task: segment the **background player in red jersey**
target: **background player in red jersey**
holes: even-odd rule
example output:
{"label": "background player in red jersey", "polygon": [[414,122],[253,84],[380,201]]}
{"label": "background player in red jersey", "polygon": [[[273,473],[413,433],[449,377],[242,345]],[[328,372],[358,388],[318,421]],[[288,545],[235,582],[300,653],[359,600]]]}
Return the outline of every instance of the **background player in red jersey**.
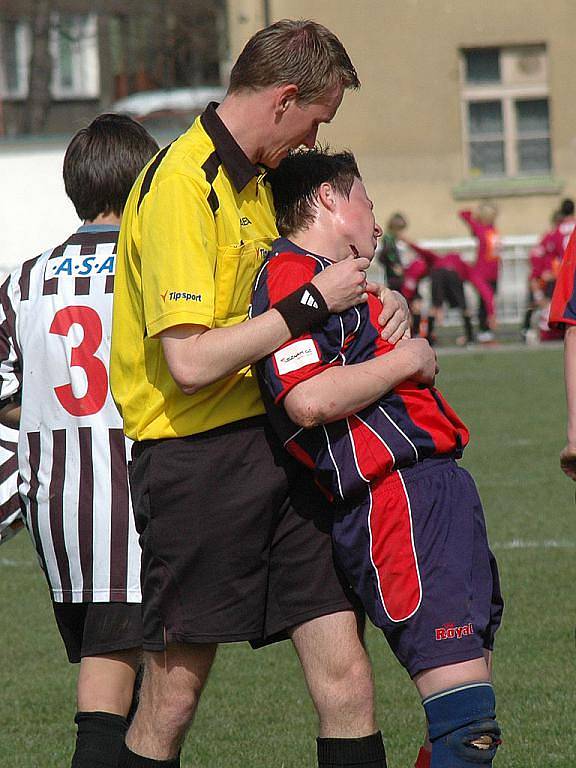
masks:
{"label": "background player in red jersey", "polygon": [[[497,291],[500,258],[499,235],[495,225],[497,214],[497,208],[492,204],[486,202],[481,204],[475,214],[470,210],[461,210],[459,216],[469,227],[472,235],[477,239],[477,256],[470,274],[471,281],[479,292],[478,322],[479,326],[478,340],[482,342],[493,341],[496,318],[494,307],[494,297]],[[490,304],[486,300],[486,294],[490,296]]]}
{"label": "background player in red jersey", "polygon": [[[400,350],[423,340],[407,340],[394,345],[380,339],[376,320],[381,307],[378,299],[369,297],[367,304],[332,316],[308,334],[286,344],[257,365],[271,422],[289,453],[313,470],[317,481],[336,505],[332,530],[336,558],[375,625],[382,628],[393,651],[412,677],[422,697],[433,751],[422,749],[416,765],[437,768],[491,765],[500,740],[488,660],[502,608],[495,562],[488,547],[482,508],[472,477],[455,464],[468,440],[468,430],[432,383],[433,371],[416,369],[410,379],[393,379],[391,360]],[[351,153],[330,154],[318,151],[296,153],[282,162],[271,178],[280,237],[254,285],[253,312],[258,314],[335,261],[347,258],[350,251],[372,258],[380,231]]]}
{"label": "background player in red jersey", "polygon": [[[444,314],[444,304],[448,304],[450,308],[459,308],[462,317],[464,328],[462,343],[473,343],[474,337],[472,324],[464,292],[464,282],[471,279],[471,266],[464,262],[460,254],[456,252],[442,254],[423,248],[412,242],[406,241],[407,245],[420,257],[410,265],[405,272],[405,278],[403,292],[409,302],[409,292],[412,287],[411,279],[413,275],[418,281],[428,274],[431,280],[432,300],[432,307],[428,321],[427,338],[432,344],[435,324],[442,325]],[[490,298],[489,293],[481,282],[478,287],[480,294],[489,304]]]}
{"label": "background player in red jersey", "polygon": [[567,405],[567,442],[560,455],[560,463],[562,470],[567,476],[576,482],[576,230],[574,230],[569,241],[566,249],[553,295],[550,309],[549,320],[550,327],[554,329],[564,329],[564,371]]}
{"label": "background player in red jersey", "polygon": [[159,147],[143,127],[123,115],[102,115],[76,134],[68,146],[64,161],[65,189],[84,225],[65,242],[17,268],[0,287],[0,400],[4,401],[3,418],[20,429],[18,456],[21,495],[29,528],[50,589],[56,621],[71,662],[80,662],[77,687],[77,741],[72,763],[73,768],[106,768],[115,766],[127,726],[142,638],[140,607],[140,553],[129,498],[126,461],[128,446],[122,431],[122,422],[108,390],[108,368],[116,246],[121,214],[131,187],[140,170]]}

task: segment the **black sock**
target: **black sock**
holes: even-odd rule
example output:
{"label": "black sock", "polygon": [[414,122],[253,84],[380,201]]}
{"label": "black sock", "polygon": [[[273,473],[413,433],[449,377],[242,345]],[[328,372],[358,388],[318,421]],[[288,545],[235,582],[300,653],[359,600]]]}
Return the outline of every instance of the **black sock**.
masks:
{"label": "black sock", "polygon": [[430,339],[433,335],[435,323],[435,318],[432,314],[428,318],[428,322],[427,337],[430,341]]}
{"label": "black sock", "polygon": [[465,332],[466,338],[468,342],[472,342],[474,340],[474,336],[472,322],[470,317],[464,316],[463,318],[464,322]]}
{"label": "black sock", "polygon": [[350,768],[386,768],[386,760],[384,746],[381,731],[377,732],[369,736],[360,738],[317,738],[318,768],[339,768],[343,766]]}
{"label": "black sock", "polygon": [[126,719],[120,715],[103,712],[78,712],[75,717],[77,727],[76,748],[72,759],[71,768],[116,768],[119,754],[123,743],[128,724]]}
{"label": "black sock", "polygon": [[421,313],[414,313],[412,316],[412,336],[416,337],[420,334],[421,317]]}
{"label": "black sock", "polygon": [[131,751],[124,743],[120,752],[118,763],[118,768],[180,768],[180,757],[169,760],[157,760],[141,756]]}

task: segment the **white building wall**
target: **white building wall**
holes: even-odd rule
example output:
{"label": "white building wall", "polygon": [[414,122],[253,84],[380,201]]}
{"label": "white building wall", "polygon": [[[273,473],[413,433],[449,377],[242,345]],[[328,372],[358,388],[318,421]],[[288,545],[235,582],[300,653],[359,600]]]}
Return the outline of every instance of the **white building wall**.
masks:
{"label": "white building wall", "polygon": [[62,178],[62,168],[65,146],[63,145],[0,147],[0,274],[9,271],[22,262],[61,242],[77,229],[80,223],[73,206],[66,195]]}

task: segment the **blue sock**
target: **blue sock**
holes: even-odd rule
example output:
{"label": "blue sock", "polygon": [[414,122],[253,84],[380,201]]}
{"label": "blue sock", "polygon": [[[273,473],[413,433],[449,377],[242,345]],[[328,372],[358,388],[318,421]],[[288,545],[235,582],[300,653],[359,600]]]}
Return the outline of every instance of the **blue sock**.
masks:
{"label": "blue sock", "polygon": [[432,745],[431,768],[465,768],[472,766],[490,767],[500,741],[500,729],[495,718],[495,697],[491,683],[472,683],[432,695],[423,701],[429,726],[429,734]]}

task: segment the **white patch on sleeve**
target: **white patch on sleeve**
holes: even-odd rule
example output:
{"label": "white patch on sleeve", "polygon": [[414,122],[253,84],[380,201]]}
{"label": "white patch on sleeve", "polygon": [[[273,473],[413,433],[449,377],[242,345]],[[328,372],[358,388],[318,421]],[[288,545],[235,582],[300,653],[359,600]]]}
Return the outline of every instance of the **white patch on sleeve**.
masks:
{"label": "white patch on sleeve", "polygon": [[274,355],[279,375],[283,375],[290,372],[297,370],[306,366],[320,361],[317,349],[312,339],[305,339],[296,341],[289,345],[274,353]]}

